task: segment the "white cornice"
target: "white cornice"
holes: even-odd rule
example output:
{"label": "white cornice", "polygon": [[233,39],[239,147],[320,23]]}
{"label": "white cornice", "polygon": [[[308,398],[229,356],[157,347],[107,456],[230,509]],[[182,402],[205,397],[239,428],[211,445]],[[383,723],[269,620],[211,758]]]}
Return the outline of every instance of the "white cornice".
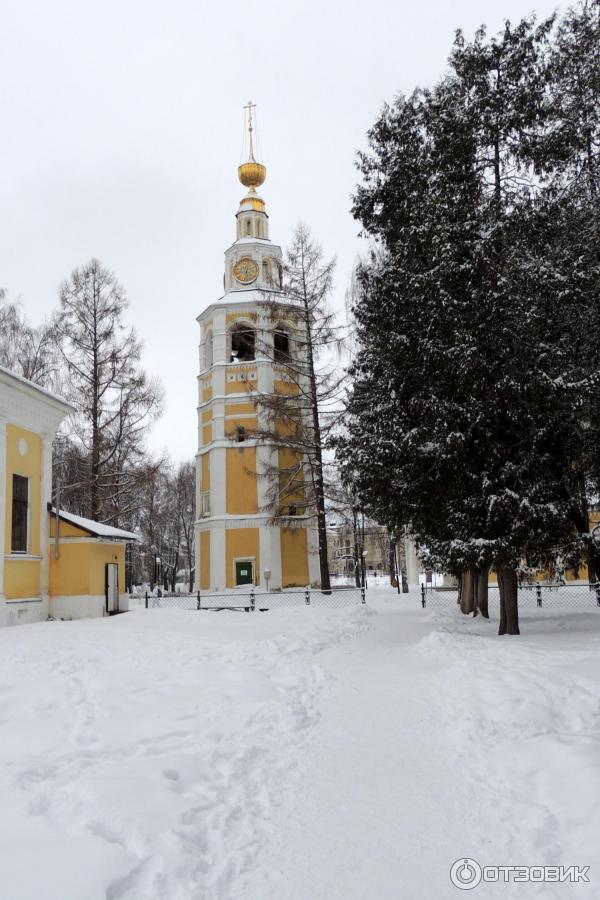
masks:
{"label": "white cornice", "polygon": [[0,369],[0,420],[18,426],[47,437],[53,436],[64,417],[75,408],[72,405],[4,369]]}
{"label": "white cornice", "polygon": [[[282,291],[273,291],[249,289],[232,290],[207,307],[197,316],[196,321],[201,323],[217,310],[225,308],[229,310],[253,308],[257,311],[263,308],[268,308],[275,305],[285,309],[299,309],[299,305],[293,300],[286,298]],[[245,295],[246,299],[232,299],[237,295]],[[283,298],[279,301],[277,297]]]}

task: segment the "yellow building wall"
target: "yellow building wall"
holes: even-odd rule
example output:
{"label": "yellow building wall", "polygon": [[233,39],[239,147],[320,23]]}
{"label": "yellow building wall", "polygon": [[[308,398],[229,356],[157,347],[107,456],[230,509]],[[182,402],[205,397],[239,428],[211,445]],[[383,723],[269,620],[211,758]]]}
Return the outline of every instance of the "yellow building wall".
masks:
{"label": "yellow building wall", "polygon": [[203,426],[202,431],[202,442],[203,446],[209,444],[212,440],[212,424],[208,424]]}
{"label": "yellow building wall", "polygon": [[237,365],[230,373],[235,375],[235,379],[230,381],[228,378],[225,384],[225,394],[234,394],[249,393],[256,389],[257,379],[256,366],[251,366],[242,368]]}
{"label": "yellow building wall", "polygon": [[225,530],[226,542],[226,584],[229,589],[235,586],[235,559],[254,559],[254,576],[255,584],[260,584],[259,532],[259,528],[241,528],[239,529],[229,529]]}
{"label": "yellow building wall", "polygon": [[105,576],[105,567],[107,563],[117,563],[119,572],[119,593],[125,592],[125,544],[120,543],[98,542],[93,538],[75,543],[61,543],[59,549],[59,560],[54,559],[53,544],[50,548],[50,596],[76,596],[81,595],[104,596],[106,588]]}
{"label": "yellow building wall", "polygon": [[229,402],[226,406],[226,416],[245,415],[251,415],[256,414],[256,404],[253,402]]}
{"label": "yellow building wall", "polygon": [[207,451],[201,458],[201,487],[202,491],[206,491],[210,490],[210,473],[209,454]]}
{"label": "yellow building wall", "polygon": [[199,583],[200,589],[206,591],[210,589],[210,531],[201,531],[199,537]]}
{"label": "yellow building wall", "polygon": [[[72,537],[89,537],[88,532],[76,526],[61,519],[59,529],[59,538]],[[56,520],[52,515],[50,522],[50,535],[52,538],[55,536]]]}
{"label": "yellow building wall", "polygon": [[245,447],[241,443],[238,447],[226,449],[227,502],[226,510],[228,514],[239,515],[258,513],[257,475],[256,470],[256,447]]}
{"label": "yellow building wall", "polygon": [[281,395],[292,396],[299,393],[298,386],[292,381],[285,381],[276,377],[274,383],[274,392]]}
{"label": "yellow building wall", "polygon": [[[7,423],[6,430],[6,470],[5,491],[6,503],[4,556],[11,556],[12,520],[12,475],[17,474],[30,478],[30,495],[28,537],[28,555],[40,557],[41,500],[42,444],[40,435]],[[16,599],[38,597],[40,589],[40,559],[24,559],[20,553],[11,559],[5,559],[4,578],[5,595],[7,599]],[[27,450],[23,456],[19,451],[19,444],[22,439],[26,442]]]}
{"label": "yellow building wall", "polygon": [[55,560],[53,546],[50,547],[50,594],[54,596],[69,596],[86,595],[92,593],[90,589],[90,569],[91,565],[90,550],[90,543],[61,543],[59,547],[59,559]]}
{"label": "yellow building wall", "polygon": [[282,528],[280,532],[282,572],[282,587],[305,586],[309,583],[307,533],[305,528]]}
{"label": "yellow building wall", "polygon": [[251,432],[256,432],[258,425],[257,417],[233,417],[225,419],[225,435],[228,437],[235,437],[237,425],[244,427],[251,437]]}
{"label": "yellow building wall", "polygon": [[299,464],[302,458],[302,454],[290,448],[279,448],[278,453],[278,465],[281,472],[280,481],[281,502],[283,506],[287,506],[292,503],[302,506],[305,502],[304,487],[303,483],[304,477],[301,470],[297,475],[293,471]]}
{"label": "yellow building wall", "polygon": [[17,559],[13,557],[13,559],[5,559],[4,576],[5,596],[7,600],[39,597],[40,589],[40,560]]}

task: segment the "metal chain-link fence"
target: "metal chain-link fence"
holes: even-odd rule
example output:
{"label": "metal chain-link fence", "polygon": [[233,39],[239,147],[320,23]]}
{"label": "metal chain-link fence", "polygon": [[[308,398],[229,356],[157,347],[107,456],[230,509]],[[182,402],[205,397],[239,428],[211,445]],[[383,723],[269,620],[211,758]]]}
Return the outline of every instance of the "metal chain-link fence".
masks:
{"label": "metal chain-link fence", "polygon": [[193,610],[214,610],[265,611],[289,607],[314,606],[318,607],[341,608],[366,603],[365,589],[353,587],[333,587],[329,593],[315,588],[292,589],[275,592],[253,591],[235,591],[219,593],[180,593],[156,592],[130,595],[130,609],[139,608],[153,609],[160,608],[175,608]]}
{"label": "metal chain-link fence", "polygon": [[[542,583],[521,585],[518,591],[518,602],[521,609],[537,608],[561,611],[576,610],[588,611],[594,609],[600,610],[600,584],[576,583],[567,583],[561,584],[546,584]],[[421,585],[421,605],[425,607],[442,608],[458,603],[458,589],[432,588]],[[489,610],[499,612],[499,590],[497,585],[490,583],[488,591]]]}

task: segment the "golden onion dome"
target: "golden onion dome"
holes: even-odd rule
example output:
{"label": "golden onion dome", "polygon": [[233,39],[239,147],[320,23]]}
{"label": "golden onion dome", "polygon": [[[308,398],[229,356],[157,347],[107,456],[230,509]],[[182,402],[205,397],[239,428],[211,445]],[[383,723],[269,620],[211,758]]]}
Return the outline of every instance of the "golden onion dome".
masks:
{"label": "golden onion dome", "polygon": [[266,178],[266,167],[263,165],[254,161],[249,161],[238,166],[238,177],[241,183],[247,188],[254,189],[263,184]]}
{"label": "golden onion dome", "polygon": [[252,209],[263,212],[265,211],[265,201],[256,194],[252,196],[248,195],[241,199],[240,203],[240,207],[245,210]]}

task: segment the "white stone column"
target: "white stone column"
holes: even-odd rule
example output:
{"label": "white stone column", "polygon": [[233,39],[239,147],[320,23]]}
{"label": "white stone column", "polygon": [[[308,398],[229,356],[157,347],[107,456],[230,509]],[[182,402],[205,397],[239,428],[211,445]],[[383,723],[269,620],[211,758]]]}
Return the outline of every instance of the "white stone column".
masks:
{"label": "white stone column", "polygon": [[271,553],[271,567],[272,575],[270,583],[273,589],[278,590],[282,589],[282,571],[281,548],[281,528],[276,526],[266,528],[269,534]]}
{"label": "white stone column", "polygon": [[315,524],[310,524],[307,529],[308,568],[309,578],[310,585],[320,585],[321,581],[320,562],[318,546],[318,532]]}
{"label": "white stone column", "polygon": [[407,579],[409,586],[419,586],[419,564],[416,552],[415,544],[410,534],[406,534],[404,538],[405,555],[407,575]]}
{"label": "white stone column", "polygon": [[210,530],[210,587],[211,591],[222,591],[226,589],[226,529],[224,520],[219,522],[212,522]]}
{"label": "white stone column", "polygon": [[6,602],[4,591],[4,559],[6,548],[5,521],[6,519],[6,423],[0,419],[0,627],[7,624]]}
{"label": "white stone column", "polygon": [[47,510],[47,503],[52,501],[52,447],[53,435],[45,433],[41,435],[41,445],[42,461],[40,495],[40,598],[46,602],[49,596],[50,536],[50,515]]}
{"label": "white stone column", "polygon": [[270,573],[268,582],[270,591],[275,587],[274,580],[274,576],[276,576],[273,565],[270,534],[269,533],[272,529],[265,525],[259,526],[259,546],[260,572],[256,573],[257,579],[262,587],[267,588],[267,582],[264,573],[267,569]]}
{"label": "white stone column", "polygon": [[[216,590],[223,590],[226,586],[226,545],[225,525],[227,489],[226,462],[226,447],[216,447],[210,450],[210,514],[211,522],[210,554],[211,560],[210,573],[211,589]],[[215,517],[221,521],[215,522]]]}
{"label": "white stone column", "polygon": [[229,361],[227,351],[227,336],[226,309],[215,310],[212,318],[213,334],[213,364],[227,364]]}

